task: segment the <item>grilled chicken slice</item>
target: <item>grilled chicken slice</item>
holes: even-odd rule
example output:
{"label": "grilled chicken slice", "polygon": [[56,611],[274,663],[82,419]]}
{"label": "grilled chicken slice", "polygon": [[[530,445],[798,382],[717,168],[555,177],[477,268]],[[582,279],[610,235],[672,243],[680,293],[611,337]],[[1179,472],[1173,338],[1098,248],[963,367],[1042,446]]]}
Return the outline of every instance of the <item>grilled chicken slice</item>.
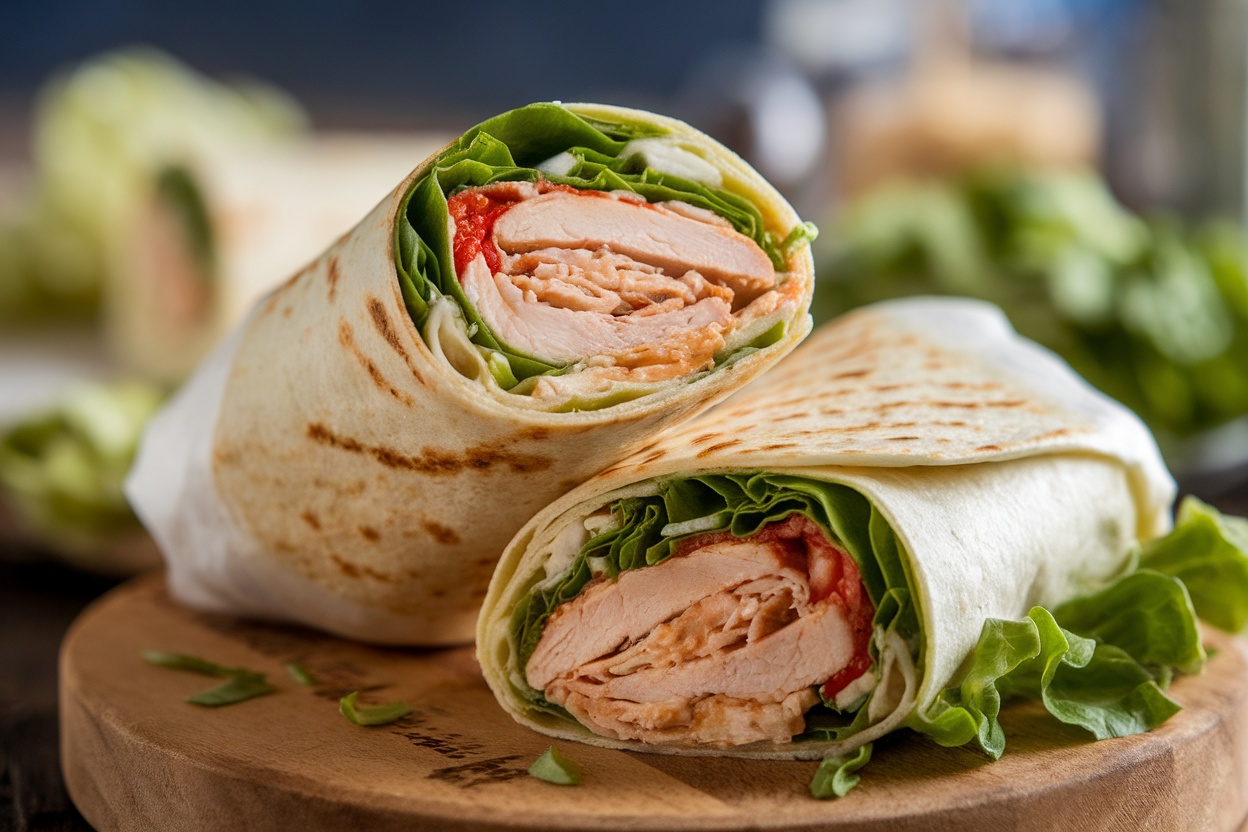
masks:
{"label": "grilled chicken slice", "polygon": [[600,580],[553,612],[525,669],[527,682],[599,735],[659,744],[723,747],[766,741],[786,742],[804,729],[804,713],[819,700],[818,688],[835,678],[838,691],[871,669],[866,655],[873,611],[852,558],[829,542],[819,526],[796,514],[750,538],[738,539],[728,534],[708,535],[686,542],[675,555],[660,564],[624,572],[615,582]]}
{"label": "grilled chicken slice", "polygon": [[517,351],[555,363],[577,363],[617,381],[658,382],[709,369],[732,331],[793,301],[778,291],[777,274],[764,250],[712,212],[681,203],[649,204],[632,194],[582,191],[542,181],[497,183],[464,191],[450,198],[456,268],[466,296],[499,340]]}

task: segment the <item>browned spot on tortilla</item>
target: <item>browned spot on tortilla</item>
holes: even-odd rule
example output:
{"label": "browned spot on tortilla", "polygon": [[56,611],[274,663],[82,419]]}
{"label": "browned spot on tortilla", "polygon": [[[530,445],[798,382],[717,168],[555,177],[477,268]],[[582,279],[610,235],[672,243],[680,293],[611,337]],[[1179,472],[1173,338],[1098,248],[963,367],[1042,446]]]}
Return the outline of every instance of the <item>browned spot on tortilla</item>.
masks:
{"label": "browned spot on tortilla", "polygon": [[529,473],[549,469],[554,461],[544,456],[518,453],[494,444],[481,443],[464,449],[461,453],[426,447],[417,455],[408,455],[387,447],[363,443],[353,438],[338,435],[321,423],[310,423],[307,428],[307,437],[317,443],[351,452],[369,455],[382,464],[395,469],[409,470],[433,476],[454,476],[465,470],[488,470],[498,466],[506,466],[516,473]]}
{"label": "browned spot on tortilla", "polygon": [[641,460],[641,464],[644,465],[652,464],[662,458],[666,455],[666,450],[660,449],[651,453]]}
{"label": "browned spot on tortilla", "polygon": [[331,303],[335,301],[336,293],[336,289],[340,276],[338,258],[336,254],[331,254],[327,259],[326,277],[328,288],[328,298]]}
{"label": "browned spot on tortilla", "polygon": [[742,440],[738,439],[734,439],[712,445],[699,452],[696,457],[701,458],[717,451],[723,450],[741,444]]}
{"label": "browned spot on tortilla", "polygon": [[381,537],[380,533],[376,528],[366,525],[361,525],[357,527],[360,535],[370,542],[375,542],[379,541]]}
{"label": "browned spot on tortilla", "polygon": [[[795,413],[776,418],[774,421],[779,422],[807,418],[810,414],[803,412],[801,413]],[[836,411],[834,412],[838,413],[841,411]]]}
{"label": "browned spot on tortilla", "polygon": [[976,451],[999,451],[1004,450],[999,445],[993,444],[989,444],[975,448]]}
{"label": "browned spot on tortilla", "polygon": [[349,323],[344,319],[339,322],[339,341],[342,346],[352,353],[364,368],[376,386],[388,393],[396,399],[410,406],[413,402],[412,398],[392,385],[383,375],[370,358],[363,354],[354,341],[353,331]]}
{"label": "browned spot on tortilla", "polygon": [[304,510],[300,516],[312,529],[319,531],[321,527],[320,519],[316,513],[310,510]]}
{"label": "browned spot on tortilla", "polygon": [[439,543],[446,545],[455,545],[460,543],[460,537],[451,527],[443,525],[431,520],[422,521],[422,527]]}
{"label": "browned spot on tortilla", "polygon": [[910,427],[918,425],[913,421],[909,421],[907,422],[897,422],[886,425],[883,427],[894,428]]}
{"label": "browned spot on tortilla", "polygon": [[410,356],[404,347],[398,333],[387,314],[385,306],[378,298],[370,295],[367,300],[368,310],[375,326],[379,333],[395,352],[403,358],[414,378],[421,384],[425,383],[422,375],[414,364]]}
{"label": "browned spot on tortilla", "polygon": [[841,409],[835,408],[823,408],[819,411],[821,415],[843,415],[845,411]]}
{"label": "browned spot on tortilla", "polygon": [[894,437],[889,437],[884,441],[915,441],[920,438],[916,436],[896,436]]}
{"label": "browned spot on tortilla", "polygon": [[860,369],[862,370],[844,371],[831,377],[835,380],[865,377],[874,371],[871,369]]}
{"label": "browned spot on tortilla", "polygon": [[714,441],[722,436],[722,434],[716,433],[705,433],[693,438],[690,444],[702,444]]}
{"label": "browned spot on tortilla", "polygon": [[287,318],[291,317],[293,311],[293,307],[287,306],[282,309],[282,315]]}
{"label": "browned spot on tortilla", "polygon": [[874,410],[881,411],[904,407],[959,408],[964,409],[995,408],[1013,408],[1022,407],[1027,404],[1025,400],[976,401],[916,400],[914,401],[904,401],[890,402],[874,406]]}
{"label": "browned spot on tortilla", "polygon": [[759,450],[765,451],[782,449],[796,447],[796,443],[776,443],[762,446]]}
{"label": "browned spot on tortilla", "polygon": [[536,426],[532,426],[521,431],[519,435],[521,438],[536,441],[540,441],[549,438],[550,434],[550,429],[546,427]]}
{"label": "browned spot on tortilla", "polygon": [[383,572],[345,560],[337,554],[331,554],[330,559],[345,576],[353,578],[367,577],[383,583],[398,583],[394,576]]}
{"label": "browned spot on tortilla", "polygon": [[976,383],[951,381],[952,382],[945,382],[942,386],[951,389],[992,390],[1000,389],[1002,385],[996,382],[989,381]]}
{"label": "browned spot on tortilla", "polygon": [[1060,437],[1073,434],[1075,431],[1068,428],[1062,428],[1039,435],[1033,438],[1037,441],[1040,440]]}

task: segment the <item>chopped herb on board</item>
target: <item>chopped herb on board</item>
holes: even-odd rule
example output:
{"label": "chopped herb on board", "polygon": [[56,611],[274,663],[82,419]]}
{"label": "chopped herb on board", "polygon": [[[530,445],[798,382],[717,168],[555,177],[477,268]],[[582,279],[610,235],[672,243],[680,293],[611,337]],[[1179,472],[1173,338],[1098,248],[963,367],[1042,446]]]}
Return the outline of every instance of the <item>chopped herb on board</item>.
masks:
{"label": "chopped herb on board", "polygon": [[315,686],[317,682],[314,676],[305,668],[300,664],[296,662],[289,662],[285,666],[288,673],[294,681],[298,684],[306,687]]}
{"label": "chopped herb on board", "polygon": [[564,756],[552,745],[529,767],[528,771],[531,776],[549,783],[561,785],[580,785],[582,773],[578,764]]}
{"label": "chopped herb on board", "polygon": [[375,726],[387,724],[394,722],[410,713],[412,708],[403,702],[396,702],[377,705],[357,704],[359,690],[343,697],[340,701],[340,711],[348,720],[357,725],[366,726]]}
{"label": "chopped herb on board", "polygon": [[241,702],[276,690],[263,674],[243,668],[225,666],[197,657],[174,652],[157,650],[144,650],[142,654],[143,659],[151,665],[227,679],[223,684],[188,697],[186,702],[207,707],[217,707]]}

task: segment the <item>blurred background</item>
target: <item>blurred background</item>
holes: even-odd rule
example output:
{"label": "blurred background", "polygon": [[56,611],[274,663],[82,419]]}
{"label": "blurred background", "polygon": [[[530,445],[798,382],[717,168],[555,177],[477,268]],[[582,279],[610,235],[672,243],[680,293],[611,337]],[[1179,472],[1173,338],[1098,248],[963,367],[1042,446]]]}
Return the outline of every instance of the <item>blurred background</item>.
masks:
{"label": "blurred background", "polygon": [[145,421],[254,301],[347,230],[423,158],[479,119],[536,100],[593,100],[648,108],[681,117],[738,150],[818,224],[816,318],[819,323],[861,303],[913,293],[966,294],[1000,303],[1020,330],[1059,352],[1095,384],[1135,409],[1154,429],[1184,486],[1214,500],[1237,493],[1248,469],[1248,5],[1240,0],[807,0],[664,3],[640,0],[604,19],[572,4],[346,2],[237,2],[203,5],[84,1],[11,7],[0,30],[0,522],[11,552],[60,557],[88,570],[126,575],[157,561],[119,489]]}
{"label": "blurred background", "polygon": [[7,4],[0,29],[0,634],[0,828],[85,829],[60,789],[55,738],[55,654],[62,632],[81,606],[120,579],[159,562],[120,488],[145,422],[251,303],[345,232],[417,164],[451,137],[492,114],[537,100],[587,100],[642,107],[681,117],[739,151],[818,224],[816,322],[872,300],[915,293],[966,294],[999,303],[1021,331],[1062,354],[1092,382],[1136,410],[1154,429],[1183,488],[1235,514],[1248,512],[1248,4],[1235,0],[638,0],[602,12],[578,3],[231,0],[210,4],[81,1]]}

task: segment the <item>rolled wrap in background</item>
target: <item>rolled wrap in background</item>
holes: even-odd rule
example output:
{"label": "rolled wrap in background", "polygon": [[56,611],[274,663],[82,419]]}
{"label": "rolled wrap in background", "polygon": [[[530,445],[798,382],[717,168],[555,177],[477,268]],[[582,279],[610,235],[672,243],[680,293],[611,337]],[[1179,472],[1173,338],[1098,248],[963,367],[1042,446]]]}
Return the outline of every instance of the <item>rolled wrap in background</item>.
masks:
{"label": "rolled wrap in background", "polygon": [[[1131,546],[1167,531],[1174,488],[1148,432],[1131,413],[1087,386],[1055,357],[1015,335],[997,309],[979,302],[919,299],[870,306],[826,326],[774,372],[705,416],[671,431],[549,506],[521,529],[502,557],[478,622],[478,659],[501,705],[521,723],[552,736],[623,749],[797,759],[847,753],[898,727],[937,724],[946,708],[939,696],[956,683],[989,618],[1013,620],[1104,584],[1128,565]],[[810,722],[839,665],[791,688],[777,687],[775,669],[834,652],[809,639],[785,636],[804,619],[826,621],[837,611],[860,646],[870,644],[870,668],[858,667],[831,727]],[[758,557],[738,545],[770,536],[807,545],[758,574]],[[803,516],[820,525],[823,540],[856,563],[826,561]],[[819,563],[833,563],[829,608],[816,604]],[[786,592],[794,599],[787,608],[768,607]],[[854,596],[860,575],[870,606]],[[732,615],[714,612],[721,601],[731,602]]]}
{"label": "rolled wrap in background", "polygon": [[131,372],[165,382],[183,381],[218,341],[242,321],[250,307],[350,228],[411,170],[412,160],[424,158],[446,144],[445,136],[326,133],[292,138],[280,144],[258,148],[232,148],[184,155],[144,183],[133,221],[125,225],[103,293],[103,333],[115,358]]}
{"label": "rolled wrap in background", "polygon": [[[732,392],[781,358],[809,332],[808,304],[813,280],[807,229],[780,195],[731,152],[680,122],[638,111],[591,105],[535,105],[491,119],[421,165],[354,229],[256,307],[244,325],[214,353],[149,430],[127,488],[130,498],[166,556],[174,595],[197,608],[296,621],[347,636],[377,642],[436,645],[468,640],[497,557],[514,532],[540,508],[666,427]],[[446,264],[453,258],[440,189],[421,186],[432,173],[441,180],[466,173],[490,180],[543,179],[583,186],[576,162],[556,140],[563,130],[599,143],[580,168],[601,187],[709,192],[686,176],[717,178],[716,200],[739,207],[737,223],[756,217],[754,238],[783,253],[770,312],[747,332],[733,334],[712,365],[666,380],[606,383],[571,398],[538,399],[532,390],[546,378],[552,386],[604,374],[599,364],[555,367],[509,349],[466,303]],[[607,151],[623,154],[638,135],[653,141],[615,165],[624,176],[599,163]],[[556,157],[550,174],[533,170]]]}

